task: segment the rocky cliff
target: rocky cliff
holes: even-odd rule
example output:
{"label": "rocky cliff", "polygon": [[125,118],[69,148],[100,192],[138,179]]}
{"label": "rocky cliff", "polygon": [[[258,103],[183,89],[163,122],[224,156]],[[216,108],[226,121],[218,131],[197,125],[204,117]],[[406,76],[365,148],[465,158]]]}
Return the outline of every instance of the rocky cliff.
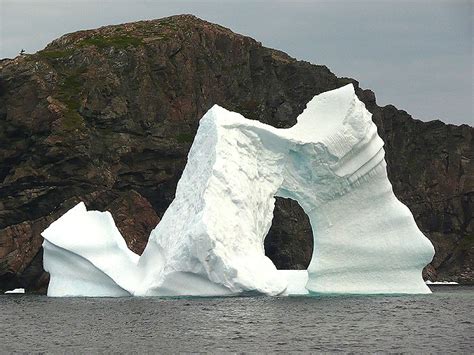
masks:
{"label": "rocky cliff", "polygon": [[[30,291],[44,292],[49,277],[42,269],[41,230],[81,199],[91,208],[111,211],[129,246],[136,252],[142,252],[148,235],[171,202],[200,118],[214,103],[277,127],[291,127],[309,99],[317,94],[353,82],[358,95],[372,113],[381,137],[385,140],[389,173],[396,195],[411,209],[420,228],[432,241],[436,249],[435,259],[425,271],[429,278],[474,283],[474,247],[473,216],[474,186],[474,129],[466,125],[459,126],[447,125],[439,121],[421,122],[392,106],[378,107],[373,91],[360,89],[356,80],[336,77],[327,67],[297,60],[279,51],[263,47],[259,42],[189,15],[185,15],[76,32],[59,38],[37,53],[0,61],[0,289],[23,287]],[[267,253],[279,268],[306,268],[312,249],[311,231],[307,217],[295,201],[278,199],[273,224],[265,243]]]}

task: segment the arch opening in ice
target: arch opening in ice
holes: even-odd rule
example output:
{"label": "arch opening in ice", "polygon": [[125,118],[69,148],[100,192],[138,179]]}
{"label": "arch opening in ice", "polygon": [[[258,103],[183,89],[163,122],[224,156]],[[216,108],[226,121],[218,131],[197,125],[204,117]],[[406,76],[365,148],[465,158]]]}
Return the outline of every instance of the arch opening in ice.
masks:
{"label": "arch opening in ice", "polygon": [[272,222],[270,229],[264,240],[265,255],[272,261],[278,270],[306,270],[310,263],[313,251],[313,237],[312,230],[308,216],[297,201],[289,198],[283,198],[275,196],[276,199]]}

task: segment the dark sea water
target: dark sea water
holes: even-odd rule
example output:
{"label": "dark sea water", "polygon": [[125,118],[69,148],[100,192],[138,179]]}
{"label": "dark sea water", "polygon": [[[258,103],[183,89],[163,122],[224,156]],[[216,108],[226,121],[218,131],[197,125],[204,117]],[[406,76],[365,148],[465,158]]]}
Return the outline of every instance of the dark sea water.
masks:
{"label": "dark sea water", "polygon": [[284,297],[182,298],[167,299],[151,298],[51,298],[29,295],[0,295],[0,352],[94,353],[123,352],[223,352],[331,352],[336,351],[353,352],[468,353],[474,353],[474,287],[456,286],[432,286],[434,293],[430,295],[389,296]]}

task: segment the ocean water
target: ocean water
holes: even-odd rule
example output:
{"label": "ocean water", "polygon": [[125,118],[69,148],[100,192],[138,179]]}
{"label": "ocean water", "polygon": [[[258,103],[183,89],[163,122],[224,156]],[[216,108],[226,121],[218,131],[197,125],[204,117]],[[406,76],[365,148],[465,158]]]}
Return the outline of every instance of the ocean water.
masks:
{"label": "ocean water", "polygon": [[146,352],[262,352],[351,352],[472,353],[474,349],[474,287],[460,286],[431,286],[434,291],[432,295],[302,297],[167,298],[52,298],[30,295],[0,295],[0,352],[94,353],[99,352],[141,353]]}

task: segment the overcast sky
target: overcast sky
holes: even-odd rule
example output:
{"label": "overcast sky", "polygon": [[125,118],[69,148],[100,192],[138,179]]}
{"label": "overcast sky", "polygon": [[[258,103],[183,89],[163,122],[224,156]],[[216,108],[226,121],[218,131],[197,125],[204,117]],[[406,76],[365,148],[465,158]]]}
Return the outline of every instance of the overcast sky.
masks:
{"label": "overcast sky", "polygon": [[280,49],[297,58],[328,66],[336,75],[353,77],[359,81],[364,88],[371,88],[375,91],[379,105],[392,104],[422,120],[440,119],[449,123],[474,125],[473,102],[473,2],[469,0],[441,0],[387,1],[380,0],[312,1],[243,1],[217,0],[211,1],[85,0],[0,0],[0,57],[15,57],[22,48],[32,54],[54,39],[65,33],[112,24],[164,17],[175,14],[190,13],[204,19],[230,28],[236,32],[251,36],[269,47]]}

